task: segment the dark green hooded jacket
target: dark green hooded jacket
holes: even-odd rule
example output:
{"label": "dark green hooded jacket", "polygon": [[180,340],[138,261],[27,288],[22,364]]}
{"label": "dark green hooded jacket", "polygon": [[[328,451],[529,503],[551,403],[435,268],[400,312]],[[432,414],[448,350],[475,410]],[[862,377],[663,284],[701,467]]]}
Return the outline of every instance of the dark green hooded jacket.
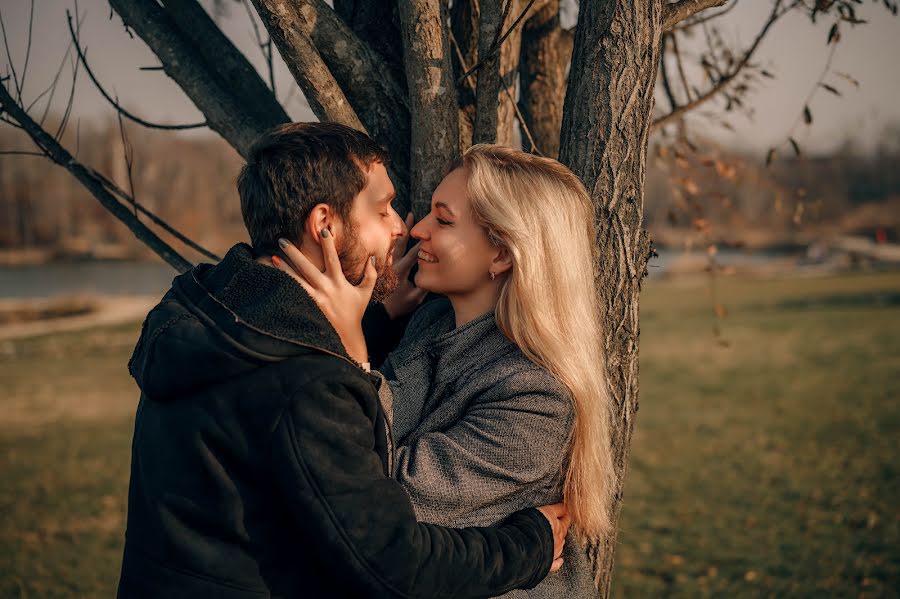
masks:
{"label": "dark green hooded jacket", "polygon": [[238,245],[216,266],[202,265],[176,278],[163,300],[149,313],[129,367],[142,391],[135,422],[126,539],[119,589],[119,597],[191,598],[310,597],[457,597],[497,595],[516,587],[532,588],[547,574],[552,560],[553,542],[548,521],[534,508],[518,512],[496,527],[455,530],[417,522],[404,488],[387,476],[390,435],[377,397],[378,378],[362,371],[347,355],[337,335],[310,297],[286,274],[255,262],[248,246]]}

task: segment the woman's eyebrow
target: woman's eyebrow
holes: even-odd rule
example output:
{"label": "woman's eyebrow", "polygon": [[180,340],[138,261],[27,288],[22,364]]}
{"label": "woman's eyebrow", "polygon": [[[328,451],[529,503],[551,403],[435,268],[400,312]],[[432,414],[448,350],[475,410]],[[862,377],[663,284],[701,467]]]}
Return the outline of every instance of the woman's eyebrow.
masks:
{"label": "woman's eyebrow", "polygon": [[435,207],[438,208],[442,208],[448,212],[451,216],[455,216],[455,213],[445,202],[439,201],[435,203]]}

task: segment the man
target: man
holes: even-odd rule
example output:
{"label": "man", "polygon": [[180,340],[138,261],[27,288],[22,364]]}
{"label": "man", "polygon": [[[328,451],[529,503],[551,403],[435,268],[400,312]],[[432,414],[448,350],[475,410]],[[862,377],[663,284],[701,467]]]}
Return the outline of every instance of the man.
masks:
{"label": "man", "polygon": [[496,595],[518,587],[531,588],[558,564],[569,519],[561,505],[525,510],[493,528],[454,530],[416,522],[403,487],[388,477],[389,436],[377,396],[378,379],[364,370],[365,355],[349,353],[314,301],[290,277],[266,264],[281,237],[290,239],[322,267],[321,238],[332,235],[349,280],[361,281],[370,255],[379,274],[375,296],[383,297],[396,282],[390,267],[391,246],[404,235],[404,226],[390,204],[394,191],[386,172],[384,151],[364,134],[333,124],[288,124],[271,131],[253,147],[238,182],[243,215],[253,246],[235,245],[218,266],[202,265],[176,278],[170,291],[149,314],[129,366],[142,391],[135,422],[126,542],[119,588],[119,597],[450,597]]}

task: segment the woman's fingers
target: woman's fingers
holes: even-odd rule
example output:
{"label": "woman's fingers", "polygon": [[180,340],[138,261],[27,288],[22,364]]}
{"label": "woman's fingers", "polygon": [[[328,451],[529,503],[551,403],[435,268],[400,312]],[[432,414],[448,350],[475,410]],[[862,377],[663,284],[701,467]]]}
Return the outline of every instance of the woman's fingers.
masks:
{"label": "woman's fingers", "polygon": [[378,274],[375,265],[375,257],[371,256],[367,261],[363,279],[357,287],[366,297],[367,302],[369,300],[374,289]]}
{"label": "woman's fingers", "polygon": [[393,262],[395,266],[402,258],[405,254],[410,234],[411,229],[414,223],[413,214],[410,210],[404,221],[405,227],[405,233],[396,243],[393,250]]}
{"label": "woman's fingers", "polygon": [[400,278],[403,278],[408,275],[412,267],[416,262],[418,250],[421,242],[417,242],[399,261],[394,261],[394,269]]}
{"label": "woman's fingers", "polygon": [[554,573],[558,571],[562,568],[563,564],[563,557],[558,558],[554,559],[551,566],[550,573]]}
{"label": "woman's fingers", "polygon": [[[290,263],[287,267],[293,266],[295,271],[309,283],[316,287],[320,287],[324,279],[324,276],[301,251],[284,238],[278,240],[279,247],[284,253]],[[281,271],[285,268],[279,268]],[[273,256],[273,264],[275,262]]]}
{"label": "woman's fingers", "polygon": [[339,257],[336,249],[334,237],[331,231],[326,228],[321,230],[320,234],[326,275],[334,278],[339,276],[343,278],[343,273]]}

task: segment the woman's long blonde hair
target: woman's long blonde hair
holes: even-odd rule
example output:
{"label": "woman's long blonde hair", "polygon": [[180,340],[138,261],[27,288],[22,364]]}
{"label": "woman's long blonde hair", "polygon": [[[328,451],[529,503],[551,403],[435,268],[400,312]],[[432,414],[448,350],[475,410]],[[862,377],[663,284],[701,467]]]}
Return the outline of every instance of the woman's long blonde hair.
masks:
{"label": "woman's long blonde hair", "polygon": [[603,346],[604,340],[595,275],[598,264],[596,230],[593,211],[587,191],[577,176],[559,162],[501,146],[480,144],[467,149],[461,161],[468,174],[468,193],[476,221],[485,227],[491,239],[510,253],[513,265],[502,290],[496,310],[496,320],[501,331],[515,343],[527,357],[553,374],[572,394],[575,411],[574,435],[564,482],[564,497],[577,531],[582,537],[595,538],[611,530],[611,498],[615,484],[610,431],[613,422]]}

